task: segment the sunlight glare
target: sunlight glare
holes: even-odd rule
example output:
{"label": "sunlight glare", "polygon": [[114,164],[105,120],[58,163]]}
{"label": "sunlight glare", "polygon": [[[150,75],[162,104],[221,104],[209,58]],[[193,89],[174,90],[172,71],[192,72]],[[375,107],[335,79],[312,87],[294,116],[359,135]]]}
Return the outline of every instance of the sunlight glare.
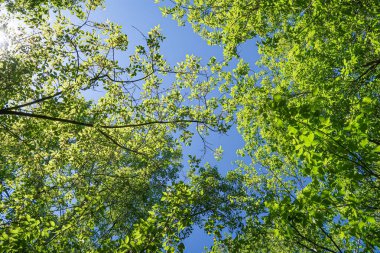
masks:
{"label": "sunlight glare", "polygon": [[8,48],[10,43],[9,37],[7,33],[5,31],[1,30],[0,31],[0,49],[4,50]]}

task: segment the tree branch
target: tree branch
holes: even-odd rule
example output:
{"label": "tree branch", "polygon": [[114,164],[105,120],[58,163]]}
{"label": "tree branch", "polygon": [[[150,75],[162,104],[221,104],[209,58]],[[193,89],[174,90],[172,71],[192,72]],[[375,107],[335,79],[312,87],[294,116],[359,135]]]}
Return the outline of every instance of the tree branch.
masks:
{"label": "tree branch", "polygon": [[124,146],[120,144],[113,138],[109,135],[103,131],[102,130],[98,130],[100,133],[114,144],[119,147],[128,151],[136,154],[146,156],[144,157],[150,158],[147,155],[138,151],[133,150]]}
{"label": "tree branch", "polygon": [[41,98],[30,102],[15,106],[7,108],[0,110],[0,112],[4,110],[9,110],[9,111],[18,109],[31,105],[42,102],[49,99],[56,97],[62,94],[62,91],[60,91],[52,95],[44,97]]}
{"label": "tree branch", "polygon": [[[95,124],[91,123],[82,122],[74,120],[55,117],[39,114],[30,113],[26,112],[16,111],[5,110],[3,109],[1,110],[0,111],[0,115],[13,115],[27,117],[42,119],[53,121],[57,122],[66,123],[88,127],[95,127]],[[109,129],[130,128],[135,127],[139,127],[157,124],[165,124],[188,123],[195,123],[206,124],[206,122],[198,120],[191,120],[181,119],[183,120],[161,121],[160,120],[154,121],[150,121],[146,122],[136,123],[121,125],[99,125],[100,128]]]}
{"label": "tree branch", "polygon": [[340,253],[343,253],[341,249],[340,248],[333,239],[323,228],[324,227],[320,227],[320,228],[322,231],[330,240],[338,250]]}
{"label": "tree branch", "polygon": [[295,224],[294,226],[291,222],[289,224],[296,232],[301,238],[307,241],[317,247],[325,250],[329,252],[336,253],[336,252],[330,249],[320,245],[308,238],[300,233],[300,231],[296,228]]}

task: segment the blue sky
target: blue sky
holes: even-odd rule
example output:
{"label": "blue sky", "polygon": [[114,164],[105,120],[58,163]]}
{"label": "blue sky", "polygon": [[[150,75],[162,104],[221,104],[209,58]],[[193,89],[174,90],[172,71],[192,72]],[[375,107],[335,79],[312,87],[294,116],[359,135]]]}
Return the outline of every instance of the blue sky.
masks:
{"label": "blue sky", "polygon": [[[98,21],[107,19],[122,26],[124,32],[128,35],[130,48],[132,51],[134,46],[143,43],[143,38],[140,31],[144,34],[159,24],[166,39],[162,45],[161,51],[165,58],[170,64],[174,64],[179,61],[183,60],[187,54],[193,54],[202,58],[206,63],[211,56],[214,56],[221,61],[222,57],[222,48],[217,46],[209,46],[204,40],[194,33],[190,25],[182,27],[178,27],[177,22],[170,19],[170,17],[162,17],[159,7],[153,0],[106,0],[106,9],[94,14],[91,19]],[[220,144],[224,150],[223,159],[217,163],[213,157],[213,153],[209,151],[204,158],[204,160],[218,166],[222,175],[234,168],[233,162],[239,158],[236,154],[236,150],[243,147],[244,143],[241,137],[237,132],[235,126],[234,128],[225,135],[211,135],[207,140],[215,150]],[[204,246],[210,246],[212,243],[212,238],[206,234],[199,228],[195,228],[193,234],[185,242],[186,248],[186,252],[203,252]],[[241,47],[239,51],[242,57],[252,65],[258,58],[257,52],[254,42],[251,41]],[[195,138],[191,147],[185,150],[185,154],[199,154],[203,146],[199,138]]]}

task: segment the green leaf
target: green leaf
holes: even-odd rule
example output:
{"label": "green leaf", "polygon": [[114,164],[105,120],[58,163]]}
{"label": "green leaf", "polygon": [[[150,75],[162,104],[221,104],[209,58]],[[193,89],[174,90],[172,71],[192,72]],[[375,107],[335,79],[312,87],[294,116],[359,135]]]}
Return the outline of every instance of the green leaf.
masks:
{"label": "green leaf", "polygon": [[369,216],[368,218],[367,216],[367,220],[366,218],[367,222],[368,222],[372,224],[375,224],[376,223],[376,219],[373,217]]}
{"label": "green leaf", "polygon": [[281,94],[276,94],[273,96],[273,100],[276,102],[280,102],[282,98]]}
{"label": "green leaf", "polygon": [[372,99],[369,97],[364,97],[362,101],[363,101],[363,103],[367,104],[371,104],[372,103]]}
{"label": "green leaf", "polygon": [[3,240],[8,240],[9,236],[4,232],[3,231],[2,236]]}

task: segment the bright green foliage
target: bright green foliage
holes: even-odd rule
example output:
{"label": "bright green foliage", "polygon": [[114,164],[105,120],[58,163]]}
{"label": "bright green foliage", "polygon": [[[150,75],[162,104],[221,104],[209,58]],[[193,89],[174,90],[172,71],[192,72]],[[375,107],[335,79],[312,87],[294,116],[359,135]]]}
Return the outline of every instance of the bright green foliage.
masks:
{"label": "bright green foliage", "polygon": [[[380,2],[376,0],[287,1],[225,0],[174,0],[162,13],[171,15],[182,24],[187,21],[211,44],[223,45],[226,63],[218,63],[212,57],[207,67],[201,67],[199,58],[188,56],[174,67],[169,66],[159,51],[163,37],[156,27],[145,37],[146,45],[136,47],[135,52],[128,56],[128,38],[117,24],[92,22],[89,13],[102,3],[98,1],[18,0],[4,1],[9,11],[24,22],[24,35],[0,56],[0,137],[2,144],[0,155],[1,200],[0,209],[0,250],[6,252],[28,251],[33,252],[119,251],[124,252],[184,252],[183,241],[197,224],[216,237],[212,252],[377,252],[380,245],[380,160],[380,100],[379,96],[380,52]],[[209,165],[201,167],[198,158],[190,157],[191,169],[188,182],[177,181],[177,173],[181,168],[182,144],[190,145],[192,134],[188,125],[193,124],[201,135],[207,135],[208,130],[227,131],[226,123],[235,119],[247,145],[240,153],[253,159],[251,164],[238,163],[240,168],[222,177]],[[223,70],[232,57],[237,57],[237,47],[249,39],[256,39],[259,48],[261,72],[254,74],[242,59],[231,73]],[[211,98],[210,94],[217,85],[223,97]],[[168,82],[165,75],[175,74],[175,81]],[[223,150],[220,146],[214,156],[219,159]],[[1,20],[7,23],[6,13]]]}
{"label": "bright green foliage", "polygon": [[376,0],[360,1],[312,1],[296,0],[292,1],[218,0],[176,0],[174,5],[162,9],[164,14],[170,14],[181,22],[187,21],[211,44],[220,44],[224,47],[226,60],[237,55],[237,45],[255,37],[262,57],[258,63],[263,71],[253,75],[249,74],[249,66],[241,60],[234,73],[236,82],[230,91],[237,109],[237,124],[246,142],[245,153],[252,157],[252,165],[245,168],[247,174],[246,185],[265,209],[261,216],[248,210],[246,225],[235,239],[227,239],[224,243],[233,252],[290,252],[306,250],[314,252],[369,252],[378,249],[380,242],[380,158],[380,83],[379,79],[380,69],[380,2]]}
{"label": "bright green foliage", "polygon": [[[190,143],[192,133],[187,128],[192,123],[201,135],[206,135],[209,130],[224,131],[228,128],[223,122],[224,113],[218,104],[203,100],[212,91],[218,80],[205,77],[207,69],[201,66],[197,57],[189,56],[175,67],[169,66],[159,51],[163,37],[157,27],[147,34],[145,46],[138,46],[130,56],[125,52],[128,48],[128,39],[119,26],[111,22],[99,23],[91,21],[90,11],[95,9],[99,1],[12,1],[8,9],[24,25],[24,33],[7,52],[0,51],[0,139],[2,143],[0,154],[1,201],[0,208],[0,252],[89,252],[101,250],[111,250],[120,247],[120,238],[138,238],[137,229],[139,220],[151,217],[150,210],[159,203],[163,192],[176,181],[178,171],[181,167],[182,143]],[[175,75],[174,81],[166,82],[165,75]],[[73,12],[69,15],[65,7]]]}
{"label": "bright green foliage", "polygon": [[120,248],[120,250],[130,250],[133,252],[156,252],[160,251],[169,252],[183,252],[184,248],[182,240],[190,234],[194,225],[199,225],[204,228],[207,233],[214,234],[216,238],[221,238],[220,230],[227,226],[230,228],[236,228],[241,222],[241,218],[239,212],[240,206],[231,196],[244,196],[245,194],[241,189],[239,181],[239,177],[226,179],[220,176],[215,168],[206,165],[204,168],[199,168],[199,173],[195,173],[195,170],[191,170],[189,174],[189,183],[187,184],[180,182],[167,189],[162,198],[160,203],[154,206],[148,218],[135,225],[131,237],[127,237]]}

